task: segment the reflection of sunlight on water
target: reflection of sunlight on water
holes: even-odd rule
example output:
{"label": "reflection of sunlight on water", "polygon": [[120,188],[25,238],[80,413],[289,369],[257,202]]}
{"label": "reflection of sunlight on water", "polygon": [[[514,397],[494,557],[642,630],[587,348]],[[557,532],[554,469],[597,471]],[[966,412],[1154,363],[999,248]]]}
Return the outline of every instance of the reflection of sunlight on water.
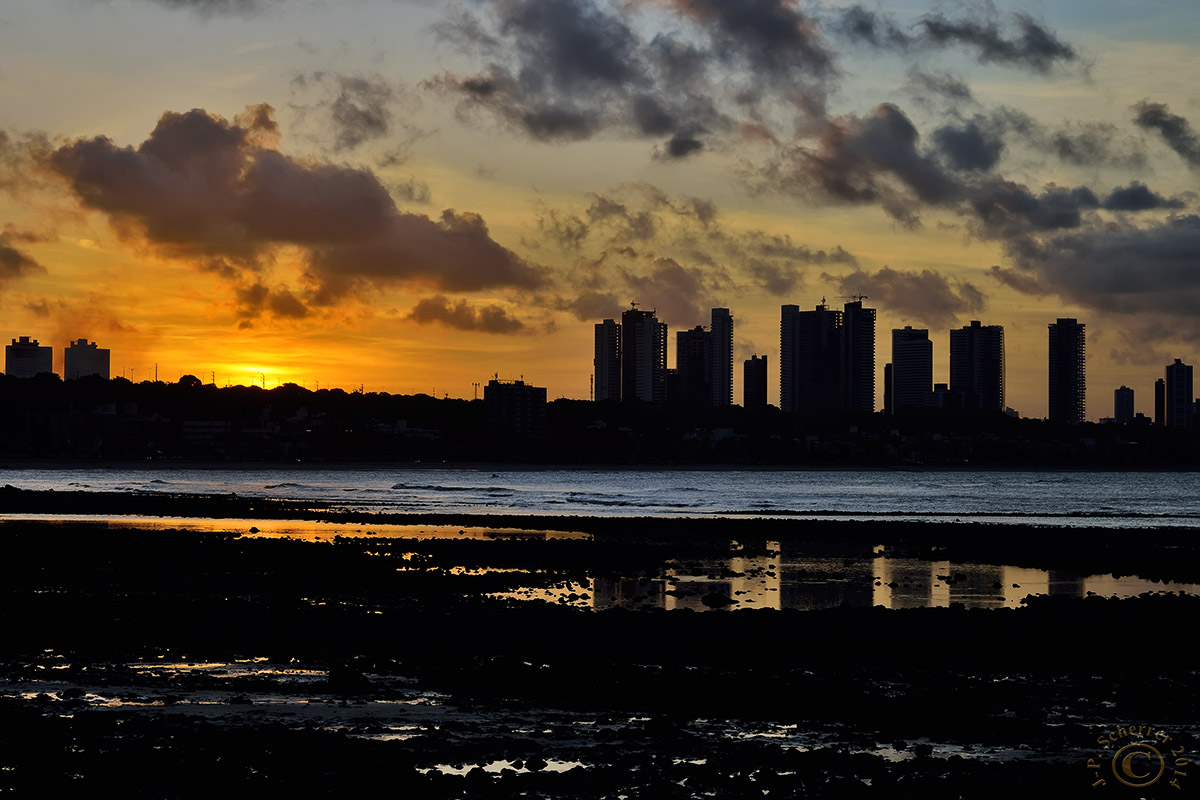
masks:
{"label": "reflection of sunlight on water", "polygon": [[[446,775],[463,776],[473,769],[480,768],[485,772],[496,776],[505,771],[512,771],[516,773],[528,773],[532,772],[521,762],[506,760],[498,760],[485,764],[462,764],[458,765],[438,764],[428,768],[419,768],[415,771],[425,774],[436,771]],[[564,772],[577,768],[587,769],[588,765],[578,761],[564,761],[552,759],[545,759],[545,765],[541,771],[556,772]],[[519,768],[513,765],[521,763]]]}
{"label": "reflection of sunlight on water", "polygon": [[567,531],[532,530],[502,527],[466,527],[453,525],[336,523],[311,520],[287,520],[240,518],[218,519],[195,517],[158,517],[131,515],[41,514],[0,514],[0,524],[26,521],[69,525],[75,523],[147,530],[185,529],[191,531],[230,533],[252,538],[282,537],[310,541],[332,541],[335,537],[349,538],[372,537],[382,538],[429,539],[517,540],[538,539],[554,540],[565,539],[591,540],[592,534]]}

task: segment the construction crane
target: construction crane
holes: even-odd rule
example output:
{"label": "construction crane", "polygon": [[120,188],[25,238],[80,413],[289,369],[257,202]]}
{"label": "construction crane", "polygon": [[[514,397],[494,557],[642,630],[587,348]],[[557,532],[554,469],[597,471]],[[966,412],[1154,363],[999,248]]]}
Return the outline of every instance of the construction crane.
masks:
{"label": "construction crane", "polygon": [[841,296],[837,299],[849,300],[853,300],[859,302],[868,299],[868,296],[860,294],[855,295]]}

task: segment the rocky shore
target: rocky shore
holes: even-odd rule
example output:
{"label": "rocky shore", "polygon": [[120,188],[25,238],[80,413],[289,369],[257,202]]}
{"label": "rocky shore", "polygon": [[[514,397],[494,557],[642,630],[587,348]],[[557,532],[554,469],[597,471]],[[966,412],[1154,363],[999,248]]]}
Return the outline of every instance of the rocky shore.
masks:
{"label": "rocky shore", "polygon": [[[1195,532],[1108,533],[945,529],[930,525],[735,521],[736,530],[692,522],[570,520],[558,526],[592,535],[571,540],[508,535],[467,541],[360,536],[317,542],[238,535],[9,521],[0,527],[0,789],[23,795],[116,789],[126,796],[191,797],[221,791],[239,796],[336,795],[375,785],[401,797],[979,797],[1189,796],[1196,786],[1171,775],[1136,791],[1114,779],[1091,789],[1115,749],[1097,744],[1107,731],[1151,724],[1191,754],[1199,741],[1200,680],[1189,646],[1200,598],[1162,593],[1129,599],[1034,597],[1016,609],[834,607],[816,610],[635,611],[513,599],[521,589],[600,585],[604,574],[653,578],[668,547],[676,559],[727,551],[731,534],[751,548],[768,539],[819,548],[834,558],[872,542],[914,555],[1017,561],[1047,569],[1081,567],[1154,573],[1162,579],[1195,580]],[[4,491],[0,511],[28,511],[29,500]]]}

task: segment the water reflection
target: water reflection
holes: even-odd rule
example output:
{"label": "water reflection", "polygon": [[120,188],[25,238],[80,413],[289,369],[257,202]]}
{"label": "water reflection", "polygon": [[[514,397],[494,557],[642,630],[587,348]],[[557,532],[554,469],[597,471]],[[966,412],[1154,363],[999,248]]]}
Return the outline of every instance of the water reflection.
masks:
{"label": "water reflection", "polygon": [[[863,547],[860,552],[835,556],[814,552],[811,547],[770,541],[756,553],[734,542],[727,557],[664,562],[660,577],[598,575],[592,580],[590,601],[568,603],[579,607],[708,611],[720,609],[753,608],[813,610],[845,606],[857,607],[880,606],[891,609],[961,606],[973,609],[1019,608],[1027,597],[1038,595],[1081,597],[1088,595],[1125,598],[1149,592],[1181,592],[1200,595],[1200,584],[1157,582],[1133,576],[1089,575],[1005,565],[964,564],[894,556],[884,547]],[[552,593],[542,599],[566,602]]]}

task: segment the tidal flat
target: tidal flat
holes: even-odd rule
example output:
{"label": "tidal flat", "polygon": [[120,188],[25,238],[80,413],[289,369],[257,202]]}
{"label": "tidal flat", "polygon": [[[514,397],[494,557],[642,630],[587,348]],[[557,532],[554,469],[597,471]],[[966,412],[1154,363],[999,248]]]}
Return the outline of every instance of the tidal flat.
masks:
{"label": "tidal flat", "polygon": [[[1190,649],[1200,598],[1168,587],[1197,583],[1197,531],[1034,530],[1012,526],[776,520],[500,519],[387,519],[378,524],[444,527],[444,535],[378,535],[370,521],[342,519],[326,538],[251,534],[240,511],[227,530],[140,530],[109,521],[61,523],[11,519],[0,525],[0,787],[20,794],[113,789],[132,796],[193,797],[220,791],[241,796],[332,795],[375,784],[405,797],[917,797],[1013,797],[1036,786],[1044,797],[1087,795],[1108,750],[1097,741],[1119,727],[1154,726],[1191,754],[1200,739],[1200,681]],[[1044,571],[1058,591],[1031,594],[1015,604],[985,601],[1011,592],[996,567]],[[1162,586],[1129,598],[1089,594],[1082,576],[1115,574]],[[748,603],[773,589],[807,605]],[[1173,794],[1180,796],[1167,775],[1140,795]]]}

